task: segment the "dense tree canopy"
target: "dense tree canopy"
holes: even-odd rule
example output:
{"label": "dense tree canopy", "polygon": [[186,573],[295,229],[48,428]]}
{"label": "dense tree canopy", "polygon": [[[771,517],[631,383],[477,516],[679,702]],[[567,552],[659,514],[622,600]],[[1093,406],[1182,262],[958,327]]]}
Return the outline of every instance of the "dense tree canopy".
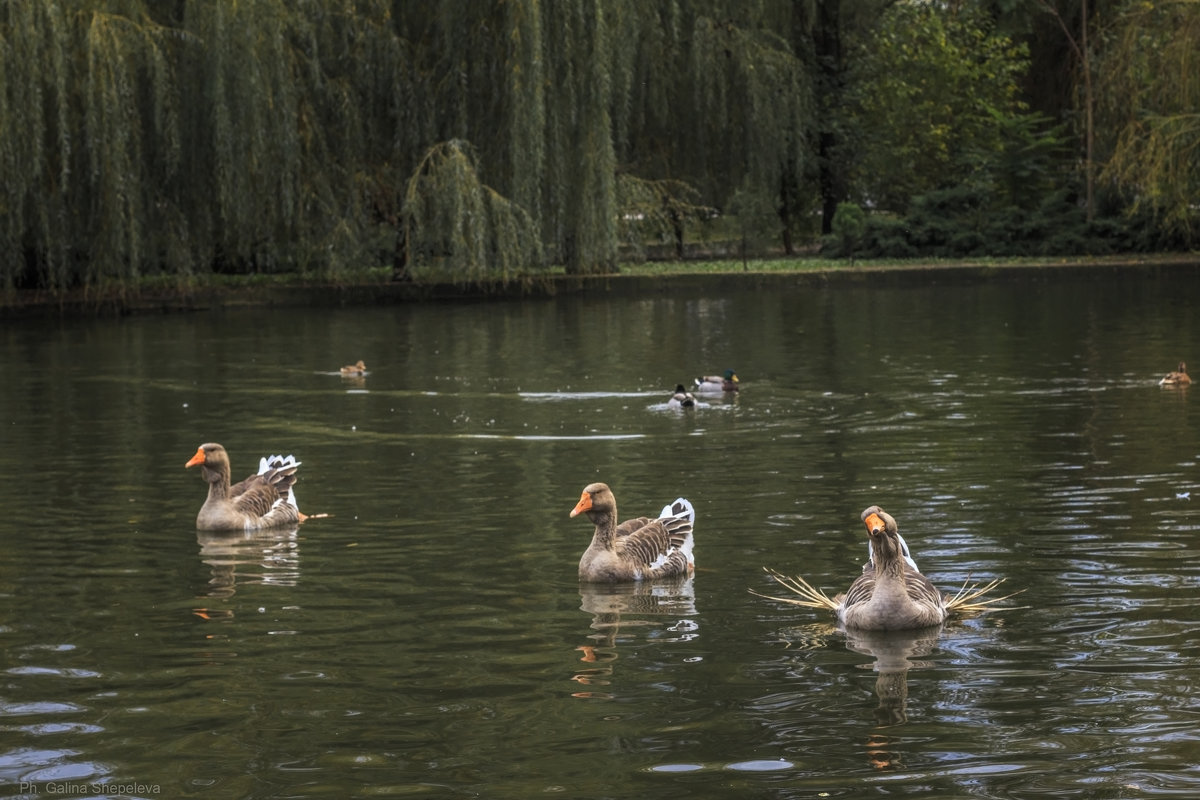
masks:
{"label": "dense tree canopy", "polygon": [[[125,285],[142,276],[294,271],[330,275],[349,267],[391,265],[405,278],[503,279],[560,265],[575,273],[612,269],[626,246],[662,238],[682,253],[685,231],[724,220],[728,236],[784,249],[815,238],[841,202],[855,203],[896,220],[938,205],[937,192],[974,191],[976,209],[1042,208],[1054,197],[1065,221],[1081,195],[1086,118],[1094,111],[1102,207],[1110,217],[1139,212],[1174,243],[1193,244],[1200,182],[1199,60],[1200,3],[1112,0],[1084,16],[1079,5],[1026,4],[762,0],[443,0],[437,4],[390,0],[0,0],[0,282],[9,289]],[[1030,63],[1044,69],[1052,59],[1054,86],[1081,86],[1086,75],[1097,91],[1031,94]],[[1046,45],[1080,40],[1081,26],[1092,34],[1088,48]]]}

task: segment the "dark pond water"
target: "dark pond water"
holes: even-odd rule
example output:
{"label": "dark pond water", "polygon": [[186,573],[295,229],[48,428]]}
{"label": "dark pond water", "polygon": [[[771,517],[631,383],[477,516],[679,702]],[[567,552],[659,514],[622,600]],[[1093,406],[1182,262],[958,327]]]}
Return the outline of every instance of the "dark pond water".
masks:
{"label": "dark pond water", "polygon": [[[1135,798],[1200,796],[1200,416],[1197,391],[1159,389],[1155,379],[1182,358],[1200,360],[1200,332],[1190,303],[1200,282],[1183,274],[1077,273],[974,285],[796,287],[782,283],[634,299],[604,296],[341,310],[250,310],[99,321],[6,324],[0,337],[0,504],[0,792],[3,796],[572,798],[825,797]],[[896,516],[925,573],[947,590],[971,578],[1006,577],[1022,607],[954,623],[935,636],[847,636],[823,614],[750,595],[772,589],[764,564],[839,591],[856,575],[866,552],[859,511],[874,503]],[[585,483],[611,483],[625,516],[646,513],[683,494],[697,507],[697,576],[684,587],[581,589],[574,570],[591,533],[587,519],[567,517]],[[184,463],[205,440],[226,444],[240,477],[265,453],[294,453],[301,462],[301,509],[332,514],[296,530],[248,537],[198,535],[193,524],[206,487]],[[663,405],[676,381],[729,367],[743,379],[741,396],[678,414]],[[363,358],[371,372],[361,382],[341,379],[336,368]]]}

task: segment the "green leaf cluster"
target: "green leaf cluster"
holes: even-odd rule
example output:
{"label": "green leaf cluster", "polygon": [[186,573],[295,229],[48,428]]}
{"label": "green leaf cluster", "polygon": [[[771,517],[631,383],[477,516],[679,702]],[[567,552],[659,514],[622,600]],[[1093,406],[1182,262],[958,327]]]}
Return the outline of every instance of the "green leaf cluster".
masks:
{"label": "green leaf cluster", "polygon": [[[347,269],[381,268],[413,280],[504,281],[559,269],[578,274],[613,271],[622,252],[638,254],[657,241],[684,256],[688,239],[722,230],[743,257],[781,249],[789,253],[844,201],[868,211],[867,226],[852,247],[867,246],[875,227],[958,209],[955,224],[977,232],[1002,219],[1018,238],[1042,224],[1067,224],[1080,172],[1081,104],[1034,112],[1027,107],[1031,43],[1056,34],[1075,14],[1050,15],[1014,4],[761,0],[473,0],[7,0],[0,10],[0,289],[62,290],[174,279],[183,285],[202,275],[302,275],[334,280]],[[1095,77],[1101,172],[1109,219],[1128,211],[1164,229],[1140,241],[1194,242],[1197,178],[1200,3],[1113,0],[1093,24],[1095,56],[1084,65],[1063,57],[1061,73]],[[1005,246],[993,233],[950,237],[972,249]],[[1071,225],[1070,241],[1127,239]],[[959,191],[971,202],[944,202]]]}

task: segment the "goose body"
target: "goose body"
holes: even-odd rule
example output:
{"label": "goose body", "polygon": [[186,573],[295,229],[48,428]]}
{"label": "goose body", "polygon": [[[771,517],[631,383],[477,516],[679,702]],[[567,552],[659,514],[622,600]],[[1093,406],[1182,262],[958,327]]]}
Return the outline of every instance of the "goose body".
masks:
{"label": "goose body", "polygon": [[851,585],[844,594],[834,599],[840,603],[834,610],[840,620],[846,627],[867,630],[898,630],[920,628],[941,624],[947,617],[946,600],[929,580],[905,560],[904,552],[908,548],[899,535],[896,521],[876,505],[862,511],[862,519],[867,528],[871,550],[871,559],[864,571]]}
{"label": "goose body", "polygon": [[689,576],[694,572],[693,535],[695,512],[690,502],[682,497],[665,506],[656,518],[638,517],[617,524],[617,505],[611,489],[605,483],[593,483],[584,488],[579,501],[570,513],[571,518],[584,512],[595,526],[592,542],[580,559],[578,574],[581,581],[600,583],[613,583]]}
{"label": "goose body", "polygon": [[355,364],[341,367],[340,371],[341,375],[349,377],[360,377],[366,375],[366,366],[362,360],[358,360]]}
{"label": "goose body", "polygon": [[1159,386],[1185,386],[1190,385],[1191,380],[1187,373],[1185,361],[1179,362],[1177,370],[1167,373],[1159,382]]}
{"label": "goose body", "polygon": [[737,377],[733,369],[727,369],[722,376],[703,376],[695,378],[695,390],[700,393],[712,394],[719,393],[735,392],[739,390]]}
{"label": "goose body", "polygon": [[916,567],[894,519],[876,505],[863,510],[861,517],[867,529],[871,554],[868,563],[846,591],[831,598],[799,577],[791,578],[769,569],[768,573],[779,583],[799,595],[801,599],[776,597],[770,598],[808,607],[832,610],[845,628],[872,631],[909,630],[939,625],[953,612],[976,612],[988,610],[993,604],[1012,596],[980,599],[1002,582],[998,579],[981,586],[965,586],[953,595],[943,595]]}
{"label": "goose body", "polygon": [[668,408],[675,409],[690,408],[695,406],[695,398],[692,393],[688,392],[682,384],[678,383],[672,396],[668,401]]}
{"label": "goose body", "polygon": [[231,486],[229,457],[224,447],[214,442],[201,445],[184,467],[200,466],[203,477],[209,486],[208,496],[198,514],[196,523],[199,530],[212,531],[253,530],[297,525],[308,517],[299,511],[292,487],[300,464],[293,456],[270,456],[260,459],[259,472]]}

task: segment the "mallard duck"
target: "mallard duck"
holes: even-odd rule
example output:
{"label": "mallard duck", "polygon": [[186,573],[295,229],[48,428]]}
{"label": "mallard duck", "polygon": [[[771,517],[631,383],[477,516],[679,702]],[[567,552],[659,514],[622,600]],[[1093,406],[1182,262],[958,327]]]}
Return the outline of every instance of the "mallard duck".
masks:
{"label": "mallard duck", "polygon": [[1177,370],[1167,373],[1159,382],[1159,386],[1183,386],[1190,385],[1191,380],[1187,373],[1185,362],[1180,361]]}
{"label": "mallard duck", "polygon": [[611,583],[688,576],[694,572],[693,543],[694,509],[689,501],[681,497],[664,507],[657,518],[639,517],[617,524],[617,505],[611,489],[605,483],[593,483],[584,488],[579,501],[570,513],[570,518],[584,512],[595,526],[592,542],[580,559],[578,574],[581,581]]}
{"label": "mallard duck", "polygon": [[682,384],[677,384],[672,397],[667,401],[668,408],[675,409],[689,408],[695,406],[695,398],[692,393],[686,391]]}
{"label": "mallard duck", "polygon": [[355,364],[341,367],[340,371],[341,375],[348,377],[360,377],[366,375],[366,366],[362,360],[358,360]]}
{"label": "mallard duck", "polygon": [[865,630],[907,630],[940,625],[953,612],[967,613],[984,611],[1013,595],[985,600],[981,598],[1000,584],[1003,579],[996,579],[981,586],[965,584],[955,595],[943,594],[904,557],[907,547],[899,535],[896,520],[877,506],[871,506],[863,511],[861,517],[867,528],[871,549],[871,559],[846,592],[831,598],[800,577],[790,578],[768,568],[767,572],[782,585],[799,595],[800,599],[775,597],[770,598],[807,607],[833,610],[845,628]]}
{"label": "mallard duck", "polygon": [[261,459],[258,473],[230,486],[230,462],[225,447],[214,442],[200,445],[185,467],[200,466],[202,475],[209,486],[208,496],[197,516],[197,529],[211,531],[253,530],[295,525],[303,522],[309,517],[299,511],[292,487],[296,480],[296,471],[301,464],[291,456],[269,456]]}
{"label": "mallard duck", "polygon": [[703,376],[695,378],[695,390],[700,393],[712,393],[735,392],[739,390],[738,384],[739,380],[733,369],[727,369],[723,376]]}

